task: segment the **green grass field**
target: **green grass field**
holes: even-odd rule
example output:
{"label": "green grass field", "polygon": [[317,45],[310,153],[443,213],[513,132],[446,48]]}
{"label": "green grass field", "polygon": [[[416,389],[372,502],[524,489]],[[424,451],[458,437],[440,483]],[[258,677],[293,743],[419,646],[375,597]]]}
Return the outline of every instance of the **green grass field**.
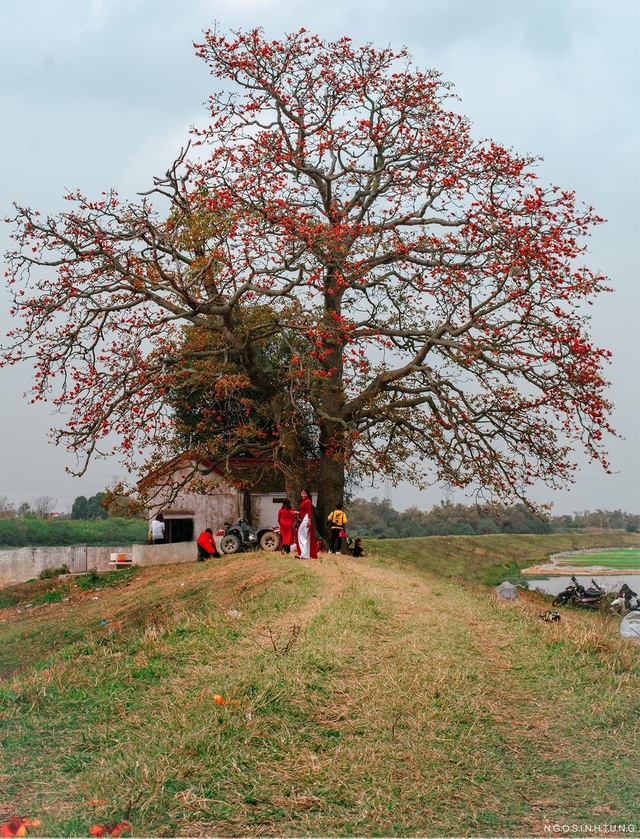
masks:
{"label": "green grass field", "polygon": [[625,548],[627,549],[621,549],[609,550],[584,554],[578,554],[568,557],[564,557],[558,560],[558,565],[586,566],[597,565],[606,566],[618,570],[628,570],[640,572],[640,549]]}
{"label": "green grass field", "polygon": [[115,546],[146,542],[147,538],[148,525],[146,521],[131,519],[112,518],[104,520],[71,520],[67,519],[43,520],[35,518],[26,519],[0,519],[0,548],[12,548],[28,546],[62,546],[78,544],[85,544],[95,546]]}
{"label": "green grass field", "polygon": [[537,616],[549,606],[549,598],[524,591],[518,603],[498,603],[489,588],[469,578],[494,576],[560,549],[554,537],[443,537],[368,544],[367,560],[328,556],[313,563],[257,552],[208,562],[125,570],[71,581],[45,580],[4,589],[0,600],[0,822],[17,815],[42,821],[28,836],[88,836],[92,825],[128,820],[133,836],[549,836],[556,824],[634,824],[639,831],[636,784],[639,648],[620,639],[615,616],[567,610],[559,624],[545,624]]}

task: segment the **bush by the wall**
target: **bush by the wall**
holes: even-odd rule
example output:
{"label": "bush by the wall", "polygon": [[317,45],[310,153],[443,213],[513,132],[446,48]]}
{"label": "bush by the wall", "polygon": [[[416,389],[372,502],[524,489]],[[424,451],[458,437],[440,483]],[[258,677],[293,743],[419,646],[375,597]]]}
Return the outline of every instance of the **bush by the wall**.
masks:
{"label": "bush by the wall", "polygon": [[64,564],[57,568],[46,568],[39,573],[37,579],[41,580],[46,579],[51,579],[65,574],[69,574],[70,570],[66,564]]}

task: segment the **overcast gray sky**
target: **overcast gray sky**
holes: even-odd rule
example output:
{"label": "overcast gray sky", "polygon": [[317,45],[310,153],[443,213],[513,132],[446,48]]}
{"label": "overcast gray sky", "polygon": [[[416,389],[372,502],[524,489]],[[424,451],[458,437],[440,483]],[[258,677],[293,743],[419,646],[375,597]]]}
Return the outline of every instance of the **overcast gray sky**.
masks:
{"label": "overcast gray sky", "polygon": [[[616,293],[596,300],[592,330],[596,343],[615,352],[609,375],[615,407],[614,424],[624,439],[610,441],[614,476],[586,463],[571,488],[557,494],[541,487],[534,499],[554,502],[554,513],[620,508],[637,513],[640,507],[640,361],[639,134],[640,4],[637,0],[365,0],[145,0],[25,0],[21,3],[3,3],[0,17],[0,109],[2,114],[0,196],[0,216],[11,213],[11,200],[53,213],[64,208],[64,191],[78,188],[90,196],[115,186],[125,198],[150,187],[153,175],[163,173],[186,139],[189,125],[202,123],[211,82],[205,63],[195,57],[192,45],[216,21],[223,30],[261,26],[273,38],[303,27],[331,40],[346,34],[357,42],[408,48],[419,66],[436,68],[454,85],[477,138],[490,137],[521,152],[543,156],[538,172],[543,180],[572,190],[609,220],[592,237],[588,264],[609,276]],[[17,503],[47,494],[57,499],[56,509],[66,513],[77,495],[92,495],[123,474],[116,460],[98,462],[81,480],[64,474],[73,456],[47,442],[47,430],[57,421],[46,406],[31,406],[23,396],[29,385],[28,369],[0,370],[2,394],[0,494]],[[414,505],[427,509],[443,497],[440,487],[421,494],[406,486],[391,491],[396,509]],[[1,291],[0,333],[9,329],[6,293]],[[10,245],[8,225],[1,225],[0,248],[3,255]],[[384,484],[363,494],[384,496]]]}

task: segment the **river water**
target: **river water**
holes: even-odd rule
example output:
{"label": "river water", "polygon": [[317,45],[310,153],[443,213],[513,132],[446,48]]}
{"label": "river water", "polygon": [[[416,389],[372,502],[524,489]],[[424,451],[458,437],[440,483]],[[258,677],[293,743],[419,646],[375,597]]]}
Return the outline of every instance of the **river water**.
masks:
{"label": "river water", "polygon": [[[585,574],[575,573],[576,579],[586,588],[590,587],[592,578],[607,592],[617,592],[625,582],[632,590],[640,595],[640,574],[610,574],[603,575],[596,572]],[[571,576],[554,576],[547,579],[527,578],[529,590],[539,590],[548,595],[556,595],[570,584]]]}

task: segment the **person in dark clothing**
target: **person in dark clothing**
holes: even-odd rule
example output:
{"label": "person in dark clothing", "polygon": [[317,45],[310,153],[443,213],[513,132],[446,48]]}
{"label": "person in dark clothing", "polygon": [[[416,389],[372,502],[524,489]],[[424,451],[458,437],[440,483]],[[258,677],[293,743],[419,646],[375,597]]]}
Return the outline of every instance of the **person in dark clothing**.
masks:
{"label": "person in dark clothing", "polygon": [[341,552],[342,545],[342,541],[346,536],[346,526],[348,519],[344,512],[342,504],[339,504],[334,511],[331,512],[328,517],[328,522],[330,526],[330,530],[329,553],[333,553],[337,554]]}
{"label": "person in dark clothing", "polygon": [[365,552],[362,545],[362,540],[359,538],[357,538],[354,543],[352,550],[352,555],[355,557],[365,557]]}
{"label": "person in dark clothing", "polygon": [[212,529],[208,528],[200,534],[197,540],[197,561],[204,561],[212,557],[219,557],[220,555],[216,547]]}

